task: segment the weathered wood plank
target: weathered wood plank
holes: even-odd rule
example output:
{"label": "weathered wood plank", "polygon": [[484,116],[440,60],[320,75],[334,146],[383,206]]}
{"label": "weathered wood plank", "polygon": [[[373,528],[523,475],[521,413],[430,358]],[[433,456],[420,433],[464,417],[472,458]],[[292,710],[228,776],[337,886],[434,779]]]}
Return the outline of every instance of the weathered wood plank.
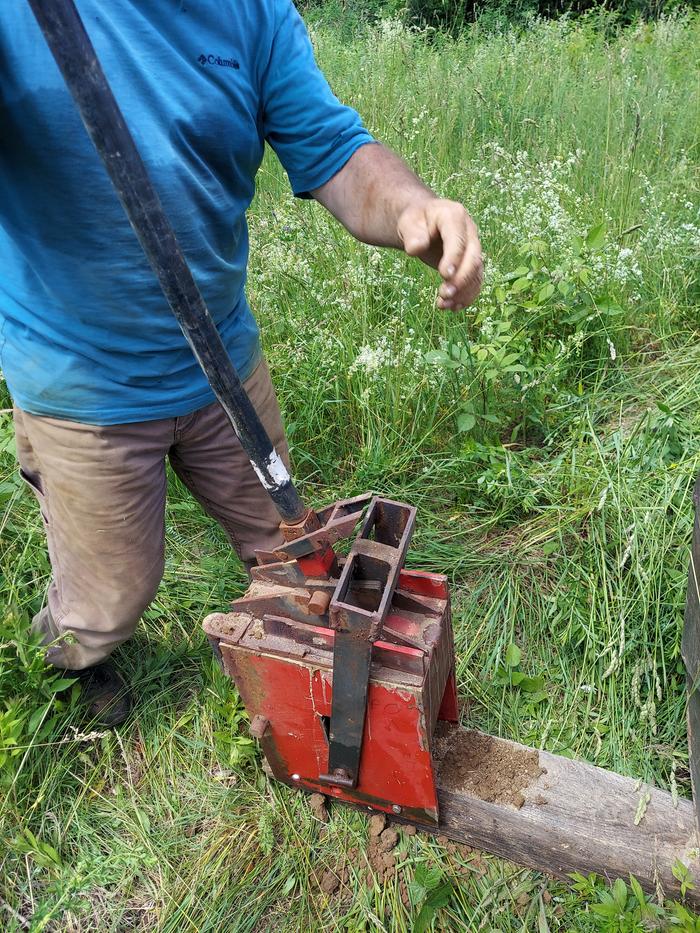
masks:
{"label": "weathered wood plank", "polygon": [[[686,864],[695,880],[700,882],[700,863],[692,802],[680,799],[675,806],[671,795],[610,771],[468,730],[455,728],[438,740],[438,774],[441,832],[452,839],[563,878],[572,872],[594,872],[611,880],[633,874],[646,890],[678,897],[679,886],[671,871],[677,858]],[[700,907],[700,883],[686,898]],[[634,825],[641,801],[648,793],[649,799],[638,825]],[[499,784],[498,774],[511,776]],[[512,792],[503,791],[510,780]]]}

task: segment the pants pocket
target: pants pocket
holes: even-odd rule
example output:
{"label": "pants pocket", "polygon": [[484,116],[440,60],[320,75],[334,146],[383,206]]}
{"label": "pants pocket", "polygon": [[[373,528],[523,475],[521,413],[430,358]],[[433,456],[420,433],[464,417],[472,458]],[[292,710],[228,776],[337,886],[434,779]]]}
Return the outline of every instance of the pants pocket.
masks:
{"label": "pants pocket", "polygon": [[48,526],[49,522],[48,511],[45,494],[42,486],[40,477],[36,474],[30,473],[20,467],[19,472],[20,476],[34,494],[39,504],[40,510],[44,523]]}

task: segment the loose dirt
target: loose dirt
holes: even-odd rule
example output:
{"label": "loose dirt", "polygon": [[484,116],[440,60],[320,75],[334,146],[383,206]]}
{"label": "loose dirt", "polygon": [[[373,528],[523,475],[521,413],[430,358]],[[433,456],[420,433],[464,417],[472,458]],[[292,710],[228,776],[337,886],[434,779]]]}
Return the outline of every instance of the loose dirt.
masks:
{"label": "loose dirt", "polygon": [[262,621],[256,619],[252,625],[250,626],[249,631],[253,638],[261,641],[266,639],[266,634],[263,623]]}
{"label": "loose dirt", "polygon": [[399,839],[399,834],[397,830],[393,828],[388,828],[383,831],[379,837],[379,848],[381,852],[387,853],[397,846]]}
{"label": "loose dirt", "polygon": [[333,868],[321,866],[313,869],[310,876],[310,882],[313,887],[319,890],[327,897],[342,893],[342,889],[347,891],[350,878],[349,871],[347,865],[339,865]]}
{"label": "loose dirt", "polygon": [[330,870],[326,870],[322,875],[319,887],[324,894],[331,895],[337,892],[341,886],[341,878],[334,872]]}
{"label": "loose dirt", "polygon": [[[350,885],[350,871],[360,870],[369,888],[377,883],[385,885],[393,882],[404,905],[410,910],[411,904],[408,887],[411,876],[411,860],[406,858],[406,846],[400,844],[417,833],[414,825],[390,824],[384,813],[375,813],[368,821],[368,839],[366,845],[350,849],[338,863],[315,865],[311,872],[310,881],[311,887],[328,899],[344,899],[352,896]],[[438,836],[437,841],[443,847],[445,854],[445,865],[455,877],[466,877],[481,876],[487,872],[481,861],[481,855],[465,845],[453,842],[444,836]],[[312,794],[309,800],[315,816],[321,818],[320,805]],[[319,837],[324,836],[329,830],[329,826],[320,826]]]}
{"label": "loose dirt", "polygon": [[438,724],[434,741],[434,757],[440,786],[448,790],[467,793],[485,801],[513,806],[519,809],[525,802],[524,791],[546,770],[539,765],[538,751],[515,748],[490,736],[477,732],[464,730]]}
{"label": "loose dirt", "polygon": [[368,883],[372,883],[373,872],[380,881],[389,881],[395,873],[396,865],[396,856],[392,853],[399,841],[399,833],[394,827],[387,827],[378,832],[379,824],[378,819],[374,825],[370,825],[370,835],[366,855],[369,868],[367,879]]}
{"label": "loose dirt", "polygon": [[324,795],[315,793],[310,796],[309,801],[310,808],[315,818],[324,823],[328,823],[329,817],[326,805],[326,799]]}

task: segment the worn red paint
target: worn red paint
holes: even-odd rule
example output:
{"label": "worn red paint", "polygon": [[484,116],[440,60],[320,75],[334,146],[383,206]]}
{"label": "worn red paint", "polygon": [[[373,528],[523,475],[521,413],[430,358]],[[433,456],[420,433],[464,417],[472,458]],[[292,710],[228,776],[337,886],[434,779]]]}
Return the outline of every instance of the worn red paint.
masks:
{"label": "worn red paint", "polygon": [[[433,611],[421,618],[414,614],[390,614],[394,629],[403,628],[417,642],[423,633],[437,624],[440,636],[427,639],[423,649],[380,639],[375,643],[358,783],[354,790],[321,784],[318,777],[326,771],[328,759],[328,719],[331,713],[333,645],[335,634],[331,629],[274,616],[253,621],[244,627],[232,625],[227,615],[212,616],[205,626],[210,636],[218,636],[226,670],[235,681],[251,718],[259,717],[270,722],[261,743],[276,778],[289,784],[332,795],[347,802],[387,812],[397,805],[416,822],[436,823],[438,807],[431,753],[433,731],[438,717],[454,721],[457,715],[448,599],[443,599]],[[404,590],[431,596],[446,591],[444,577],[402,571]]]}
{"label": "worn red paint", "polygon": [[[445,576],[396,568],[396,588],[380,613],[378,639],[372,645],[372,660],[356,786],[342,786],[320,780],[329,770],[329,732],[333,702],[334,645],[336,636],[327,613],[314,613],[308,604],[314,594],[334,594],[337,603],[344,593],[338,580],[343,564],[330,548],[260,569],[247,593],[234,604],[234,613],[210,615],[204,625],[211,642],[220,649],[225,669],[238,687],[274,775],[280,781],[333,796],[351,804],[400,814],[411,821],[435,825],[438,820],[438,804],[431,751],[437,719],[458,720],[449,594]],[[308,528],[300,527],[286,534],[289,539]],[[365,540],[364,551],[376,546],[373,541]]]}
{"label": "worn red paint", "polygon": [[336,557],[332,547],[328,547],[323,553],[314,553],[307,556],[298,558],[297,562],[304,575],[308,578],[327,578],[335,562]]}

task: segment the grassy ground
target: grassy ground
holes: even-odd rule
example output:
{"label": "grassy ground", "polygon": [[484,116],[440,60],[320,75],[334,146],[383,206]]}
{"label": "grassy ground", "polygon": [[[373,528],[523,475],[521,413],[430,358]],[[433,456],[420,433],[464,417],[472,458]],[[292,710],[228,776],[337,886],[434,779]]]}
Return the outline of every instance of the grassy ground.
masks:
{"label": "grassy ground", "polygon": [[[250,289],[284,411],[304,494],[317,505],[372,488],[419,506],[419,527],[408,563],[451,575],[464,721],[554,752],[578,756],[687,795],[689,788],[679,647],[700,412],[698,285],[698,21],[669,19],[606,40],[585,26],[543,23],[524,35],[428,42],[391,22],[343,43],[323,29],[313,36],[338,95],[361,110],[370,128],[405,155],[439,191],[466,202],[479,222],[488,259],[486,288],[476,311],[456,318],[434,310],[435,279],[402,257],[357,246],[312,203],[294,203],[274,159],[265,162],[251,219],[253,256]],[[328,828],[315,821],[304,798],[268,782],[245,732],[245,715],[235,694],[213,665],[199,625],[204,615],[243,591],[243,574],[220,533],[173,480],[167,518],[167,567],[163,585],[137,637],[117,655],[139,694],[138,715],[118,734],[85,733],[70,697],[60,699],[27,635],[28,618],[39,607],[49,574],[37,509],[16,478],[8,413],[0,423],[2,637],[0,641],[0,922],[6,930],[420,930],[419,911],[440,930],[648,930],[633,894],[615,921],[596,912],[606,897],[601,883],[566,886],[491,857],[447,849],[418,835],[401,841],[399,875],[385,884],[369,880],[360,852],[367,834],[363,816],[335,809]],[[313,878],[328,867],[345,879],[339,893],[327,898]],[[694,930],[693,921],[669,905],[658,923]],[[528,680],[515,684],[505,656],[510,644]],[[448,903],[427,912],[436,889]]]}

